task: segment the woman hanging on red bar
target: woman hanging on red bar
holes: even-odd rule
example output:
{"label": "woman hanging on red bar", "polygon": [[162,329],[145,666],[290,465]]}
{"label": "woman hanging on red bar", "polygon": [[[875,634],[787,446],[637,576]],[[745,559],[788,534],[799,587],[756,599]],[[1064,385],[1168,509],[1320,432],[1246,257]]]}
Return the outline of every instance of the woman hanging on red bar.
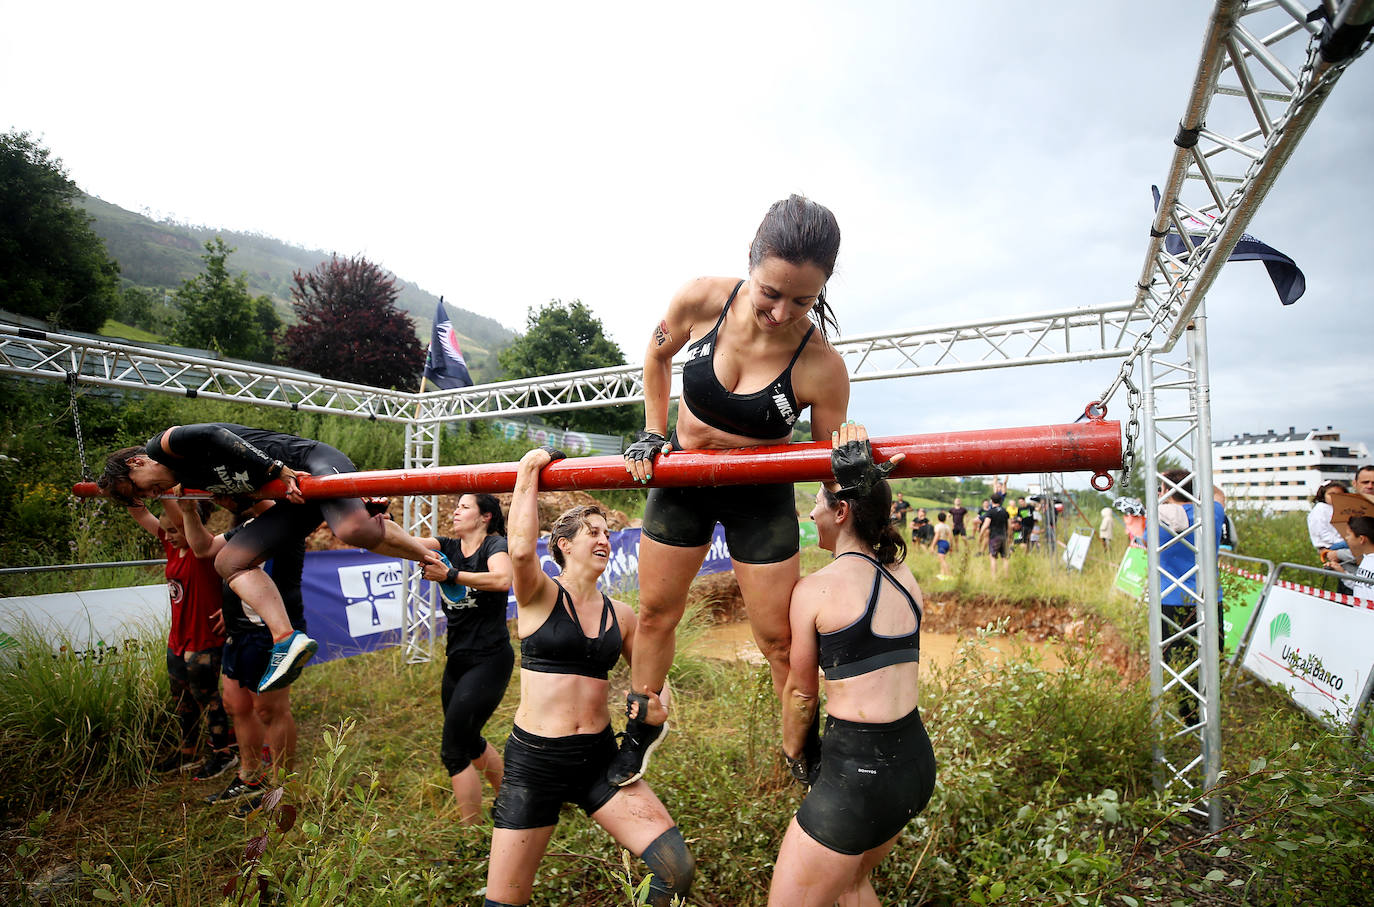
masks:
{"label": "woman hanging on red bar", "polygon": [[[672,450],[740,448],[788,442],[801,411],[810,407],[812,438],[826,441],[845,419],[849,396],[848,368],[826,337],[837,325],[826,297],[826,285],[835,268],[841,234],[834,215],[823,206],[796,194],[771,206],[750,246],[748,278],[702,277],[679,289],[654,332],[645,357],[644,385],[646,425],[625,452],[627,471],[643,483],[652,478],[655,459]],[[769,662],[777,691],[786,677],[789,641],[788,601],[799,576],[799,531],[792,485],[651,488],[645,510],[639,558],[641,640],[632,676],[632,695],[660,691],[673,660],[676,628],[685,610],[688,588],[702,565],[716,522],[721,522],[756,642]],[[632,718],[609,776],[615,784],[628,784],[642,776],[650,754],[668,728]],[[682,369],[682,395],[675,431],[667,435],[672,357],[686,346],[689,355]]]}

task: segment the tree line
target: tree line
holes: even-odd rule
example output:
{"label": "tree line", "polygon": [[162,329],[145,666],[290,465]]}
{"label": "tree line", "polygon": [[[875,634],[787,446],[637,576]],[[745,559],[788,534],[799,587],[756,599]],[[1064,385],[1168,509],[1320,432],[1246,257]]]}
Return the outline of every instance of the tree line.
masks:
{"label": "tree line", "polygon": [[[225,357],[303,369],[331,379],[386,388],[418,389],[426,354],[410,315],[397,306],[399,290],[394,276],[364,257],[332,255],[311,271],[295,270],[289,286],[292,323],[283,321],[271,296],[251,294],[246,275],[233,273],[228,260],[234,251],[219,235],[203,243],[202,270],[171,292],[136,286],[121,286],[119,268],[92,227],[93,217],[77,204],[82,194],[59,160],[25,131],[0,134],[0,306],[47,322],[55,328],[97,333],[113,318],[178,345],[215,351]],[[623,351],[605,335],[603,324],[581,300],[554,300],[530,311],[525,332],[496,354],[500,381],[627,364]],[[632,405],[558,414],[548,419],[559,428],[613,434],[631,432],[642,425],[642,406]]]}

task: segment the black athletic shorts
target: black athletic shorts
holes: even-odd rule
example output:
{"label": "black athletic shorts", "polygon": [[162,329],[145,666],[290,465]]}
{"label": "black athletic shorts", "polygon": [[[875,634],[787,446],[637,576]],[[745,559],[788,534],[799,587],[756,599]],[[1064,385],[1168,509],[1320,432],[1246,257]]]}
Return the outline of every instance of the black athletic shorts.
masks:
{"label": "black athletic shorts", "polygon": [[569,801],[590,815],[609,802],[618,791],[606,778],[607,769],[618,749],[609,725],[599,733],[547,738],[528,733],[517,726],[513,727],[504,751],[504,777],[493,807],[493,819],[495,828],[526,829],[556,825],[562,804]]}
{"label": "black athletic shorts", "polygon": [[709,543],[716,523],[722,523],[731,559],[745,564],[770,564],[785,561],[799,553],[799,527],[793,486],[789,484],[704,487],[650,488],[641,531],[656,542],[675,547],[696,547]]}
{"label": "black athletic shorts", "polygon": [[917,708],[906,716],[886,724],[857,723],[828,716],[822,743],[820,777],[808,793],[796,817],[801,828],[812,838],[836,853],[859,855],[890,840],[927,805],[934,790],[936,767],[933,749]]}

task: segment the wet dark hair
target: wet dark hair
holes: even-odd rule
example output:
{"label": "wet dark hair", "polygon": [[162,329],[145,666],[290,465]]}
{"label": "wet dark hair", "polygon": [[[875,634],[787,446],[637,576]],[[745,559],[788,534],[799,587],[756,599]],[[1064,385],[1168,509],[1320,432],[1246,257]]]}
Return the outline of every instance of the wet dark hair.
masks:
{"label": "wet dark hair", "polygon": [[903,562],[907,553],[907,544],[890,519],[892,497],[890,485],[885,479],[876,483],[866,495],[860,496],[857,490],[843,490],[837,494],[822,486],[827,506],[834,510],[842,499],[850,505],[854,531],[858,538],[871,548],[880,564],[886,565]]}
{"label": "wet dark hair", "polygon": [[130,476],[130,467],[127,461],[135,456],[147,456],[146,446],[136,446],[119,449],[109,454],[103,472],[97,480],[97,486],[111,498],[126,506],[134,506],[139,503]]}
{"label": "wet dark hair", "polygon": [[592,516],[600,516],[606,520],[606,512],[601,506],[594,504],[587,504],[573,507],[563,513],[553,524],[548,542],[549,552],[561,570],[565,565],[565,557],[558,544],[561,539],[571,539],[587,525],[588,519]]}
{"label": "wet dark hair", "polygon": [[1374,542],[1374,517],[1361,515],[1351,517],[1348,522],[1349,529],[1353,535],[1362,536]]}
{"label": "wet dark hair", "polygon": [[491,516],[487,528],[487,535],[506,535],[505,519],[501,509],[499,501],[494,495],[487,493],[469,493],[474,499],[481,514]]}
{"label": "wet dark hair", "polygon": [[1326,503],[1328,493],[1334,490],[1338,490],[1343,493],[1348,492],[1348,487],[1346,483],[1335,480],[1331,480],[1319,485],[1313,498],[1313,503]]}
{"label": "wet dark hair", "polygon": [[[836,219],[829,209],[800,195],[794,194],[773,204],[761,223],[750,246],[749,267],[751,272],[769,257],[777,257],[792,265],[814,264],[825,273],[827,280],[833,275],[840,243],[840,230]],[[823,287],[809,315],[820,328],[823,336],[828,338],[833,331],[838,334],[839,328]]]}

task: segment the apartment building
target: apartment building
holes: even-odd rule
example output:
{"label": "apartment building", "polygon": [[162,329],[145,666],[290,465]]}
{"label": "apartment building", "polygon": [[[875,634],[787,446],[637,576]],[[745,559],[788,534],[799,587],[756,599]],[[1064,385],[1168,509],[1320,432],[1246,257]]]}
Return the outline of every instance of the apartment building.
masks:
{"label": "apartment building", "polygon": [[1315,489],[1326,480],[1352,481],[1358,468],[1370,462],[1368,448],[1363,442],[1342,442],[1340,433],[1329,427],[1301,432],[1290,426],[1286,433],[1270,430],[1263,434],[1242,434],[1227,440],[1214,440],[1212,448],[1214,482],[1227,494],[1227,507],[1264,508],[1274,512],[1309,509]]}

